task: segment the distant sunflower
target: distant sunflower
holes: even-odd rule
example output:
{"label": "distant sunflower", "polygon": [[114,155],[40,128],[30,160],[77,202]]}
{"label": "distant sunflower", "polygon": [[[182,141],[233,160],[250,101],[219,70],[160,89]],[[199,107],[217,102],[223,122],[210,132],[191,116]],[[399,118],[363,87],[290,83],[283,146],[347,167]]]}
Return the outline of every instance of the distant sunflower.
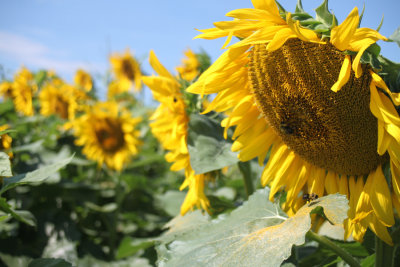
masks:
{"label": "distant sunflower", "polygon": [[93,86],[92,79],[89,73],[88,73],[81,69],[78,69],[74,77],[74,81],[75,85],[79,87],[84,89],[87,92],[91,91],[91,90]]}
{"label": "distant sunflower", "polygon": [[33,95],[37,90],[37,86],[34,82],[33,76],[31,72],[27,69],[24,66],[16,75],[12,86],[13,88],[12,92],[14,105],[16,110],[22,113],[27,116],[31,116],[34,114],[34,110],[32,101]]}
{"label": "distant sunflower", "polygon": [[124,55],[115,54],[110,57],[110,61],[114,72],[117,78],[121,82],[120,86],[127,88],[131,88],[134,82],[135,87],[135,91],[139,91],[141,88],[141,72],[139,63],[135,59],[127,49]]}
{"label": "distant sunflower", "polygon": [[[10,149],[11,147],[12,139],[7,133],[5,134],[0,135],[0,151],[6,151]],[[0,126],[0,131],[3,131],[9,129],[9,125],[5,124]]]}
{"label": "distant sunflower", "polygon": [[97,161],[100,167],[104,163],[109,167],[118,171],[121,171],[123,167],[130,159],[134,155],[138,154],[138,147],[140,143],[139,138],[139,131],[135,130],[136,125],[142,120],[139,118],[133,118],[128,110],[120,108],[116,102],[99,102],[91,107],[87,107],[86,113],[72,122],[74,134],[77,138],[75,142],[77,146],[83,146],[83,152],[89,159]]}
{"label": "distant sunflower", "polygon": [[70,120],[74,119],[77,106],[76,98],[72,91],[66,90],[62,83],[60,86],[56,80],[55,84],[51,82],[44,85],[40,92],[39,96],[40,104],[40,113],[45,116],[56,114],[63,119],[67,119]]}
{"label": "distant sunflower", "polygon": [[[302,193],[314,193],[320,196],[337,192],[347,195],[350,207],[349,218],[344,222],[346,239],[351,234],[361,242],[368,227],[388,244],[393,244],[387,228],[394,224],[393,206],[399,207],[400,189],[400,118],[394,106],[400,104],[399,94],[392,93],[381,78],[369,64],[362,63],[360,58],[367,49],[378,40],[387,39],[372,29],[358,27],[360,18],[356,7],[343,23],[337,26],[336,19],[328,10],[325,2],[319,9],[324,8],[324,14],[329,14],[327,21],[334,22],[329,27],[305,13],[294,20],[291,13],[280,11],[274,0],[253,0],[254,8],[238,9],[228,13],[234,20],[213,23],[217,28],[202,30],[199,38],[212,39],[228,36],[225,48],[233,36],[239,37],[240,41],[230,46],[210,68],[199,77],[198,81],[188,88],[189,92],[200,94],[218,94],[204,113],[214,110],[218,112],[231,111],[221,124],[226,129],[235,125],[233,151],[239,151],[239,160],[247,161],[257,157],[261,166],[269,150],[270,155],[261,177],[262,185],[271,185],[270,200],[280,190],[284,189],[287,193],[284,208],[291,215],[303,204]],[[388,164],[391,170],[391,190],[382,171]],[[295,13],[303,13],[300,1]]]}
{"label": "distant sunflower", "polygon": [[184,54],[187,57],[182,60],[182,65],[176,68],[181,78],[186,79],[184,80],[190,81],[197,77],[198,76],[200,72],[199,70],[200,64],[195,53],[190,49],[187,49]]}
{"label": "distant sunflower", "polygon": [[164,156],[168,162],[174,162],[170,169],[173,171],[185,170],[185,179],[179,190],[189,187],[185,200],[181,207],[181,213],[182,215],[196,206],[208,210],[209,205],[209,201],[204,193],[204,184],[207,179],[207,174],[202,174],[196,175],[190,164],[190,158],[187,146],[188,125],[189,119],[186,111],[186,107],[180,85],[177,80],[159,61],[153,51],[150,52],[150,64],[159,76],[146,76],[142,78],[144,83],[152,90],[154,98],[161,103],[150,119],[153,121],[150,125],[153,133],[165,149],[170,151]]}
{"label": "distant sunflower", "polygon": [[116,80],[115,81],[111,81],[109,85],[108,84],[107,99],[113,99],[116,95],[124,93],[129,91],[129,87],[124,86],[124,84],[120,82],[122,81]]}
{"label": "distant sunflower", "polygon": [[12,99],[13,95],[13,83],[11,82],[5,81],[1,83],[0,84],[0,96],[1,96],[5,99]]}

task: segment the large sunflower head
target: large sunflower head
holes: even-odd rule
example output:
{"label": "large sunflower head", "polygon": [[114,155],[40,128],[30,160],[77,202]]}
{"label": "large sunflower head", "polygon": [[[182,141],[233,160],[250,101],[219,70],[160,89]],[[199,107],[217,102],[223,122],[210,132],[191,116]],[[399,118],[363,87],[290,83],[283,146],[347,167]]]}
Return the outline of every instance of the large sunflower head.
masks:
{"label": "large sunflower head", "polygon": [[30,71],[24,67],[15,75],[14,81],[12,86],[13,88],[12,92],[15,109],[20,112],[27,116],[32,116],[34,113],[34,109],[32,101],[33,95],[37,90],[37,86],[34,81],[34,77]]}
{"label": "large sunflower head", "polygon": [[184,54],[185,54],[185,58],[182,61],[182,65],[177,67],[176,68],[181,78],[190,81],[197,77],[199,75],[200,71],[200,63],[198,59],[196,54],[190,49],[187,49]]}
{"label": "large sunflower head", "polygon": [[110,61],[112,66],[113,71],[118,79],[120,80],[122,86],[126,88],[131,88],[133,83],[135,87],[135,91],[139,91],[141,88],[141,72],[139,63],[136,60],[131,54],[129,50],[126,50],[125,54],[121,55],[116,53],[110,57]]}
{"label": "large sunflower head", "polygon": [[[256,157],[262,165],[268,152],[270,156],[261,177],[262,184],[271,186],[270,199],[283,188],[286,192],[285,210],[291,215],[303,204],[302,193],[314,193],[320,196],[337,192],[347,195],[350,201],[349,217],[345,222],[346,238],[351,234],[360,242],[368,227],[387,243],[392,244],[391,238],[386,227],[394,225],[393,208],[399,203],[400,163],[400,118],[395,108],[400,102],[399,95],[391,92],[379,75],[377,66],[384,68],[384,62],[376,51],[376,40],[387,40],[376,31],[366,28],[358,28],[360,18],[356,7],[339,26],[336,19],[329,11],[326,2],[316,9],[317,19],[313,18],[302,9],[300,1],[294,14],[280,10],[274,0],[253,0],[254,8],[238,9],[228,13],[234,20],[214,23],[215,28],[202,30],[199,38],[211,39],[228,36],[225,48],[234,36],[241,40],[228,47],[226,52],[187,90],[194,94],[218,94],[205,111],[231,112],[221,123],[227,129],[235,125],[233,151],[239,151],[239,160],[246,161]],[[391,172],[390,184],[386,181],[383,170],[390,165]]]}
{"label": "large sunflower head", "polygon": [[99,102],[92,106],[87,108],[85,114],[73,121],[72,124],[74,134],[77,138],[75,142],[78,146],[83,146],[83,153],[90,159],[97,161],[100,167],[104,163],[110,168],[118,171],[122,170],[124,164],[128,162],[132,156],[137,154],[140,143],[139,137],[140,133],[135,128],[141,119],[132,117],[129,111],[119,107],[117,103],[113,102]]}
{"label": "large sunflower head", "polygon": [[188,125],[189,119],[186,109],[185,98],[178,80],[160,63],[153,51],[150,51],[150,64],[159,76],[146,76],[142,78],[144,83],[152,90],[154,98],[161,103],[150,118],[153,122],[150,125],[153,133],[160,142],[164,149],[169,151],[165,157],[168,162],[173,162],[171,169],[174,171],[185,170],[185,180],[180,189],[182,190],[187,187],[190,187],[185,200],[181,207],[181,214],[184,214],[195,207],[202,208],[208,211],[209,202],[204,193],[204,185],[206,178],[205,174],[196,175],[193,170],[190,164],[190,158],[187,146]]}
{"label": "large sunflower head", "polygon": [[78,69],[74,77],[74,81],[75,85],[79,87],[84,89],[87,93],[88,92],[92,89],[93,85],[92,79],[89,73],[81,69]]}
{"label": "large sunflower head", "polygon": [[63,119],[67,119],[69,120],[74,119],[77,106],[77,101],[75,95],[70,91],[65,88],[64,84],[58,84],[58,82],[51,82],[45,84],[41,90],[39,94],[40,106],[41,106],[40,111],[41,114],[47,116],[55,114]]}

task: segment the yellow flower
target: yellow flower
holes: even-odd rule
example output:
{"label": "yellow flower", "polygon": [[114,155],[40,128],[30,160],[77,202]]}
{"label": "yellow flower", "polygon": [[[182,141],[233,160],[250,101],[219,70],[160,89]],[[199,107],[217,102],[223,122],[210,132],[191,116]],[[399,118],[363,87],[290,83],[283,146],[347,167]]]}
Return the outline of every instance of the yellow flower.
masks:
{"label": "yellow flower", "polygon": [[[188,88],[189,93],[204,94],[218,94],[205,111],[230,112],[227,118],[222,121],[224,129],[235,126],[232,150],[239,151],[239,159],[244,162],[257,157],[262,166],[268,152],[270,156],[261,176],[262,185],[271,185],[270,197],[272,201],[278,191],[285,190],[287,194],[284,207],[290,216],[304,203],[301,193],[314,193],[320,196],[337,192],[347,195],[350,205],[349,218],[344,223],[346,238],[351,234],[361,242],[368,227],[388,244],[393,244],[387,228],[394,224],[393,206],[399,204],[400,192],[400,118],[393,104],[400,104],[399,94],[392,93],[378,74],[374,72],[370,65],[361,63],[360,58],[367,47],[379,40],[387,39],[372,29],[358,28],[359,18],[356,8],[341,25],[332,27],[331,35],[324,38],[312,30],[301,26],[299,20],[293,20],[290,13],[286,13],[286,20],[282,19],[274,0],[253,0],[254,9],[238,9],[227,13],[235,20],[214,23],[216,28],[204,30],[198,37],[209,39],[227,36],[226,47],[232,36],[240,37],[240,41],[230,46],[210,68],[199,77],[198,81]],[[391,186],[386,181],[383,170],[389,163],[391,170]],[[343,50],[355,51],[354,56],[346,55]]]}
{"label": "yellow flower", "polygon": [[129,91],[129,87],[124,86],[124,83],[121,83],[121,81],[117,81],[111,81],[109,85],[108,84],[107,99],[112,100],[116,95],[124,93]]}
{"label": "yellow flower", "polygon": [[34,82],[33,76],[29,70],[23,67],[16,75],[12,86],[13,88],[12,92],[15,109],[20,112],[27,116],[31,116],[34,114],[34,110],[32,100],[33,95],[37,90],[37,86]]}
{"label": "yellow flower", "polygon": [[76,98],[71,90],[68,90],[69,87],[62,84],[59,84],[57,80],[55,83],[51,82],[44,85],[40,92],[39,97],[41,107],[40,112],[42,115],[47,116],[54,114],[56,114],[61,118],[70,120],[74,119],[77,106]]}
{"label": "yellow flower", "polygon": [[181,207],[181,213],[182,215],[196,206],[204,209],[208,211],[209,202],[204,193],[204,183],[208,176],[204,174],[196,175],[190,164],[190,158],[187,146],[188,125],[189,119],[185,109],[184,97],[179,84],[175,77],[160,63],[153,51],[150,51],[150,64],[159,76],[146,76],[142,78],[144,83],[152,90],[154,98],[161,103],[150,119],[153,121],[150,125],[153,133],[165,149],[170,151],[164,156],[168,162],[174,162],[170,169],[173,171],[185,170],[185,179],[180,190],[189,187],[185,200]]}
{"label": "yellow flower", "polygon": [[88,159],[97,161],[100,167],[104,163],[110,168],[121,171],[124,165],[129,161],[132,156],[137,154],[140,142],[138,138],[140,133],[134,128],[142,120],[139,118],[133,118],[128,110],[118,107],[118,104],[114,102],[99,102],[91,107],[87,107],[86,113],[72,122],[74,134],[77,138],[75,142],[77,146],[83,146],[83,152]]}
{"label": "yellow flower", "polygon": [[0,84],[0,96],[1,96],[5,99],[12,99],[13,95],[13,83],[11,82],[5,81],[1,83]]}
{"label": "yellow flower", "polygon": [[[0,149],[1,151],[5,150],[9,150],[11,148],[12,138],[7,134],[3,134],[1,135],[0,136]],[[3,131],[9,129],[9,126],[6,124],[0,126],[0,131]]]}
{"label": "yellow flower", "polygon": [[199,68],[200,64],[195,53],[190,49],[189,49],[185,51],[185,56],[187,57],[182,60],[182,66],[177,67],[176,69],[178,72],[181,78],[190,81],[197,77],[200,72],[199,73]]}
{"label": "yellow flower", "polygon": [[122,86],[127,89],[131,88],[133,83],[135,84],[135,91],[139,91],[141,88],[141,76],[140,65],[130,53],[127,49],[124,55],[115,54],[110,57],[110,61],[114,72],[117,78],[121,82],[120,86]]}
{"label": "yellow flower", "polygon": [[79,87],[84,89],[87,92],[89,92],[92,88],[93,87],[91,75],[81,69],[78,69],[74,77],[74,79],[75,85]]}

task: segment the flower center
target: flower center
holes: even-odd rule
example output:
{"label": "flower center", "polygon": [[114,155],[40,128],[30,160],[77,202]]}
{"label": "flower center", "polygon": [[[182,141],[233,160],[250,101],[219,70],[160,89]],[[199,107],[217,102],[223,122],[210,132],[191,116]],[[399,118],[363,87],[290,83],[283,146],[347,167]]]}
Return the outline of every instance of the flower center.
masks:
{"label": "flower center", "polygon": [[135,76],[134,71],[132,64],[129,59],[123,59],[122,62],[122,69],[124,74],[129,80],[133,81]]}
{"label": "flower center", "polygon": [[113,121],[107,118],[106,118],[99,122],[99,124],[96,128],[95,133],[99,143],[103,149],[107,152],[113,153],[121,149],[124,145],[124,135],[121,126],[117,121]]}
{"label": "flower center", "polygon": [[68,119],[68,111],[69,103],[66,101],[60,96],[56,96],[55,107],[54,106],[55,113],[59,115],[60,117],[64,119]]}
{"label": "flower center", "polygon": [[367,174],[381,164],[389,160],[387,155],[381,156],[377,154],[377,120],[371,113],[369,109],[370,94],[369,87],[371,79],[365,65],[363,65],[363,76],[357,79],[352,72],[348,82],[337,94],[331,90],[332,85],[336,82],[345,56],[331,44],[317,44],[306,42],[296,39],[289,39],[279,50],[272,52],[267,52],[265,45],[255,45],[251,53],[251,58],[249,66],[249,75],[254,95],[256,99],[260,110],[276,133],[289,148],[293,150],[306,161],[322,168],[346,175],[362,175]]}

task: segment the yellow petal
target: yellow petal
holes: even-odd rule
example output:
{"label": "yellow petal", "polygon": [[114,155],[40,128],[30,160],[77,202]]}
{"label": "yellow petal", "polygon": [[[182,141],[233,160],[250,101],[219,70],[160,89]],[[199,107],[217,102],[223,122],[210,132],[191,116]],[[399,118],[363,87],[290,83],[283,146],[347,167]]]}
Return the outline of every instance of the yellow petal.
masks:
{"label": "yellow petal", "polygon": [[[391,246],[393,246],[393,243],[390,235],[387,229],[376,217],[377,216],[372,216],[372,217],[369,222],[369,228],[382,240],[386,243]],[[390,208],[391,210],[393,209],[391,208]]]}
{"label": "yellow petal", "polygon": [[331,89],[332,91],[337,92],[348,82],[350,76],[351,68],[351,60],[350,55],[346,55],[341,68],[338,79]]}
{"label": "yellow petal", "polygon": [[173,80],[175,79],[173,75],[169,73],[169,72],[160,62],[156,56],[153,50],[150,51],[150,56],[149,58],[150,64],[155,71],[161,76],[167,77]]}
{"label": "yellow petal", "polygon": [[365,187],[368,188],[367,194],[369,194],[372,207],[378,219],[386,226],[392,226],[394,223],[393,211],[392,206],[390,195],[390,191],[380,165],[375,172],[368,176],[367,181]]}
{"label": "yellow petal", "polygon": [[342,51],[348,49],[349,44],[359,24],[359,18],[358,9],[359,8],[355,7],[341,24],[335,27],[331,30],[331,38],[330,42],[337,48]]}

